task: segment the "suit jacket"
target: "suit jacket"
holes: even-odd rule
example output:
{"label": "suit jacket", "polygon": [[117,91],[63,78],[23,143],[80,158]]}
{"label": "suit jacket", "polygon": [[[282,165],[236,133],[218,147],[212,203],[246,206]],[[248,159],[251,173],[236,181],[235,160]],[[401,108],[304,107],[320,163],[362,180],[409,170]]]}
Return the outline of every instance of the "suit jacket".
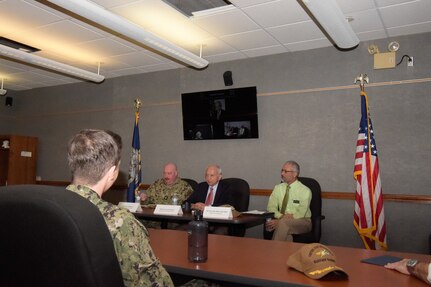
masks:
{"label": "suit jacket", "polygon": [[[221,180],[218,184],[215,197],[212,206],[218,206],[222,205],[227,204],[233,205],[231,203],[231,199],[230,194],[228,191],[228,185],[223,182],[223,180]],[[199,202],[205,203],[209,186],[206,182],[203,182],[199,183],[195,191],[190,195],[186,201],[193,204]]]}

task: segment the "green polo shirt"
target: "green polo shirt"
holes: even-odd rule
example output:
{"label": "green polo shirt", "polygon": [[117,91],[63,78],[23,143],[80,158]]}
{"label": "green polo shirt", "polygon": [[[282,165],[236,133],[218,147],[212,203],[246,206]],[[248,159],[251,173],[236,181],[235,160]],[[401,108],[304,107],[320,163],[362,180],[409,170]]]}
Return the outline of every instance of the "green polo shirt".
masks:
{"label": "green polo shirt", "polygon": [[[293,214],[294,219],[305,218],[311,218],[311,212],[309,208],[312,196],[311,190],[307,186],[303,185],[300,181],[297,180],[290,185],[289,195],[286,209],[285,213]],[[287,183],[281,183],[275,186],[269,198],[267,209],[270,212],[274,212],[275,218],[279,218],[283,215],[280,212],[282,204],[286,191]]]}

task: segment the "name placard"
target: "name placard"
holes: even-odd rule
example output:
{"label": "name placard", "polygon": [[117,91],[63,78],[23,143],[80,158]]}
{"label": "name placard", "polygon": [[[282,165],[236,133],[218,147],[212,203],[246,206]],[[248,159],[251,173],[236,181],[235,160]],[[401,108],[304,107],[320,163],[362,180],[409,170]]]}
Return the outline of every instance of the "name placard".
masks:
{"label": "name placard", "polygon": [[154,214],[165,215],[171,215],[175,216],[179,215],[183,215],[182,209],[180,205],[167,205],[157,204],[155,210],[154,209]]}
{"label": "name placard", "polygon": [[132,212],[142,211],[142,210],[141,206],[139,202],[131,203],[133,202],[119,202],[118,205],[118,207],[125,208]]}
{"label": "name placard", "polygon": [[233,218],[232,214],[232,210],[231,207],[219,207],[207,206],[204,208],[203,217],[203,218],[222,219],[231,219]]}

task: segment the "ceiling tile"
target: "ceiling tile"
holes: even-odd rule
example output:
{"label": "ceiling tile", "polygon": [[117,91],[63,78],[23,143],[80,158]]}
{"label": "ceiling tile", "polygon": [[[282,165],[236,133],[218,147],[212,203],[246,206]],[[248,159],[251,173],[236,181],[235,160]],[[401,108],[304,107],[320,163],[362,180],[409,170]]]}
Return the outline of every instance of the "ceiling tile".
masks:
{"label": "ceiling tile", "polygon": [[132,66],[155,65],[154,64],[160,63],[160,61],[159,60],[148,55],[147,53],[143,52],[134,52],[136,53],[125,54],[117,56],[111,57],[110,58],[110,59],[114,59],[122,62]]}
{"label": "ceiling tile", "polygon": [[212,34],[219,37],[221,36],[239,33],[258,29],[259,27],[256,23],[249,18],[245,13],[238,9],[232,9],[228,11],[207,16],[203,16],[197,17],[195,16],[191,18],[193,22],[203,29]]}
{"label": "ceiling tile", "polygon": [[145,66],[145,70],[148,72],[154,72],[158,71],[169,70],[178,68],[177,66],[171,65],[167,63],[162,64],[156,65]]}
{"label": "ceiling tile", "polygon": [[30,3],[22,1],[14,0],[6,0],[1,2],[0,3],[0,9],[1,13],[0,22],[0,34],[4,36],[5,35],[12,35],[19,32],[32,29],[37,26],[44,25],[58,21],[62,20],[60,17],[44,9],[42,9]]}
{"label": "ceiling tile", "polygon": [[376,8],[375,3],[374,5],[374,0],[362,0],[358,1],[346,0],[336,0],[337,3],[340,8],[344,14],[349,14],[345,16],[347,16],[351,15],[348,13],[355,12],[371,9]]}
{"label": "ceiling tile", "polygon": [[280,43],[275,40],[271,35],[262,30],[257,30],[253,31],[236,34],[230,35],[222,37],[221,38],[233,47],[240,50],[265,47],[270,46],[279,45]]}
{"label": "ceiling tile", "polygon": [[96,3],[104,7],[109,8],[117,6],[126,5],[133,2],[136,2],[136,0],[92,0],[92,2]]}
{"label": "ceiling tile", "polygon": [[393,5],[409,2],[413,1],[417,1],[415,0],[375,0],[377,7],[383,7]]}
{"label": "ceiling tile", "polygon": [[431,21],[431,5],[429,0],[422,1],[415,1],[397,5],[389,6],[383,8],[379,8],[384,24],[386,28],[390,28]]}
{"label": "ceiling tile", "polygon": [[284,45],[291,51],[294,52],[296,51],[307,50],[332,46],[331,42],[325,38],[320,38],[322,39],[318,39],[312,40],[299,42],[287,44]]}
{"label": "ceiling tile", "polygon": [[383,30],[384,28],[383,24],[380,19],[380,17],[377,10],[375,9],[371,9],[369,10],[365,10],[358,12],[353,12],[348,15],[353,16],[354,20],[350,22],[350,24],[355,33],[378,30]]}
{"label": "ceiling tile", "polygon": [[104,37],[98,33],[88,29],[80,25],[68,20],[63,20],[36,28],[28,31],[28,35],[32,38],[29,43],[34,46],[41,46],[38,43],[42,44],[48,42],[48,43],[63,42],[64,45],[68,45],[94,40]]}
{"label": "ceiling tile", "polygon": [[212,37],[214,38],[209,38],[204,40],[204,44],[202,47],[202,54],[203,58],[205,58],[211,55],[223,54],[237,51],[225,41],[220,38],[218,38]]}
{"label": "ceiling tile", "polygon": [[273,2],[280,2],[280,0],[230,0],[231,3],[236,6],[242,8],[259,4]]}
{"label": "ceiling tile", "polygon": [[213,63],[219,62],[230,61],[242,59],[247,58],[246,55],[240,52],[231,52],[233,53],[229,53],[211,56],[208,57],[208,60],[210,60],[210,62],[215,62]]}
{"label": "ceiling tile", "polygon": [[112,71],[119,76],[131,75],[136,74],[144,73],[145,71],[141,69],[135,68],[125,68],[127,69],[117,70]]}
{"label": "ceiling tile", "polygon": [[386,38],[386,34],[385,30],[377,30],[375,31],[370,31],[357,33],[357,35],[361,42],[362,41],[367,41],[377,39]]}
{"label": "ceiling tile", "polygon": [[249,16],[259,25],[264,28],[283,25],[287,24],[291,24],[297,22],[309,20],[309,17],[296,0],[286,0],[282,1],[275,1],[253,6],[251,6],[244,8],[244,12]]}
{"label": "ceiling tile", "polygon": [[293,24],[276,27],[267,29],[267,31],[273,35],[280,43],[285,44],[318,39],[325,37],[324,35],[314,22],[310,21],[302,22]]}
{"label": "ceiling tile", "polygon": [[[134,49],[121,43],[117,41],[112,39],[104,38],[105,39],[100,39],[79,44],[75,46],[84,49],[90,50],[97,51],[99,58],[106,58],[110,56],[125,54],[136,51]],[[97,61],[97,59],[94,60]]]}
{"label": "ceiling tile", "polygon": [[278,46],[272,46],[259,48],[244,50],[241,51],[249,57],[256,57],[268,55],[277,54],[288,52],[288,49],[285,47],[281,45],[276,45]]}
{"label": "ceiling tile", "polygon": [[388,33],[389,36],[392,37],[397,36],[414,34],[421,33],[431,32],[431,20],[430,22],[426,22],[418,24],[415,24],[390,28],[387,29]]}

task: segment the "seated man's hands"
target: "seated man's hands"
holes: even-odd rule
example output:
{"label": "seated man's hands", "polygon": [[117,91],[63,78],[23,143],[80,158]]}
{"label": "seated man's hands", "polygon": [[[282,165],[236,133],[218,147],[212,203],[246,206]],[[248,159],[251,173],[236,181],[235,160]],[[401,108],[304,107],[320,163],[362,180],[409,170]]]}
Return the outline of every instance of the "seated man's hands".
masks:
{"label": "seated man's hands", "polygon": [[407,268],[406,264],[409,259],[404,259],[402,260],[397,262],[391,263],[386,264],[384,267],[389,269],[393,269],[401,273],[408,275],[410,274]]}
{"label": "seated man's hands", "polygon": [[202,211],[204,210],[205,206],[205,204],[201,202],[197,202],[197,203],[191,205],[192,209],[196,209]]}
{"label": "seated man's hands", "polygon": [[277,227],[278,223],[278,219],[272,219],[268,221],[265,224],[265,226],[266,230],[270,232],[275,230]]}
{"label": "seated man's hands", "polygon": [[282,220],[293,219],[293,214],[291,214],[288,213],[283,215],[278,219],[272,219],[266,222],[265,225],[266,230],[270,232],[275,230],[277,228],[279,221],[279,220],[284,219]]}

